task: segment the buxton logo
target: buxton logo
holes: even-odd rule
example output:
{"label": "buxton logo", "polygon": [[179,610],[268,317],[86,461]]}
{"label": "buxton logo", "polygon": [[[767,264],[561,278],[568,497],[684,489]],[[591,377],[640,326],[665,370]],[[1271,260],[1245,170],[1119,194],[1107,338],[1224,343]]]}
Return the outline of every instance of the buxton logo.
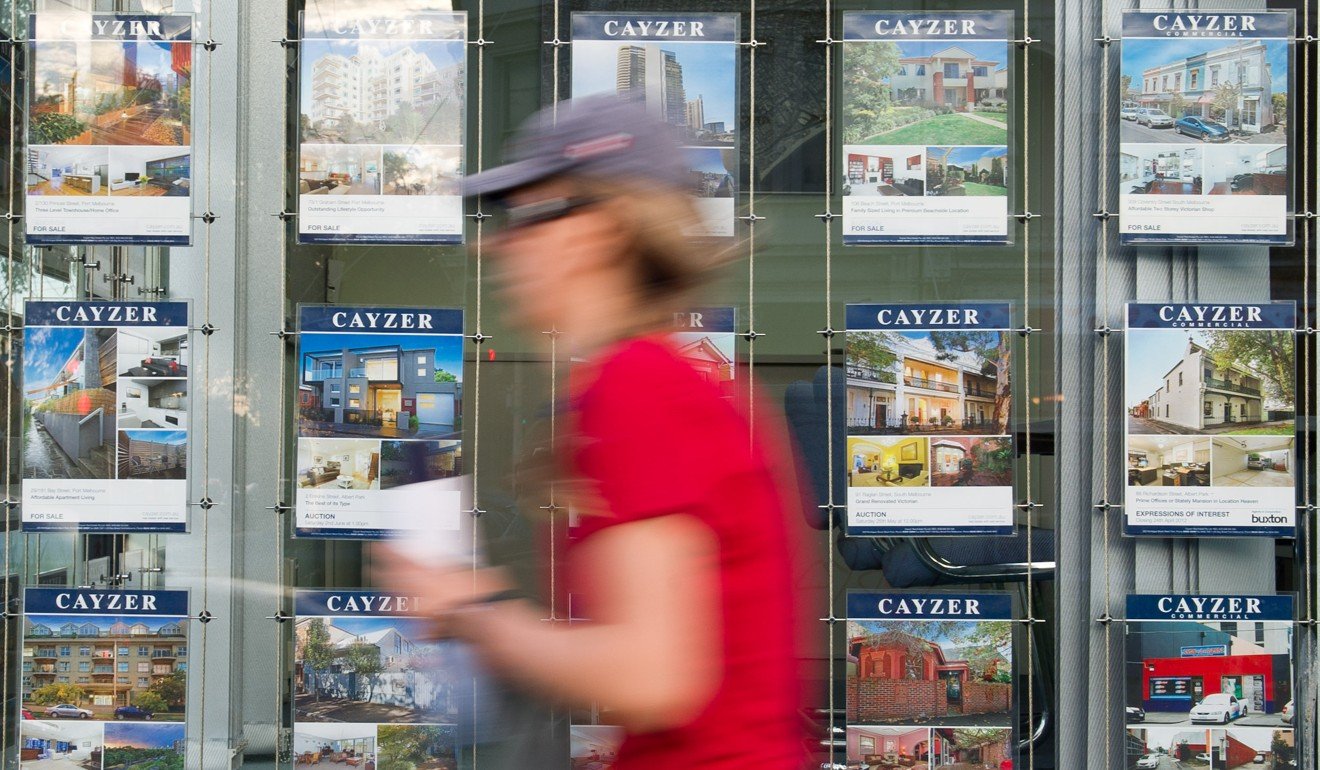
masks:
{"label": "buxton logo", "polygon": [[1249,15],[1214,14],[1210,15],[1194,14],[1159,14],[1154,17],[1153,26],[1158,30],[1164,32],[1190,33],[1211,32],[1256,32],[1256,17]]}
{"label": "buxton logo", "polygon": [[83,592],[75,593],[58,593],[54,601],[56,608],[64,610],[131,611],[156,611],[156,597],[150,594],[92,593]]}
{"label": "buxton logo", "polygon": [[1258,615],[1262,612],[1260,599],[1249,597],[1169,597],[1158,598],[1157,607],[1160,612],[1178,617],[1196,617],[1230,615],[1237,616]]}
{"label": "buxton logo", "polygon": [[60,305],[55,312],[56,319],[63,322],[153,323],[157,321],[157,308],[150,306],[120,305],[94,305]]}
{"label": "buxton logo", "polygon": [[881,598],[878,603],[879,612],[886,615],[980,615],[979,599],[943,598],[904,598],[900,599]]}
{"label": "buxton logo", "polygon": [[928,19],[916,18],[914,19],[881,19],[876,21],[874,28],[877,35],[887,36],[892,35],[958,36],[972,36],[976,35],[974,19]]}
{"label": "buxton logo", "polygon": [[404,612],[413,611],[420,603],[418,597],[414,597],[391,595],[360,595],[352,594],[346,595],[332,594],[325,601],[326,608],[332,612]]}
{"label": "buxton logo", "polygon": [[907,309],[893,309],[885,308],[877,313],[877,322],[884,326],[911,326],[915,327],[932,326],[959,325],[975,326],[979,324],[979,311],[975,309],[955,308]]}
{"label": "buxton logo", "polygon": [[340,311],[331,314],[331,324],[337,328],[386,329],[434,329],[431,316],[418,313],[362,312],[348,312]]}
{"label": "buxton logo", "polygon": [[1262,314],[1260,306],[1224,305],[1164,305],[1157,311],[1161,321],[1177,323],[1262,323]]}
{"label": "buxton logo", "polygon": [[703,21],[640,20],[623,20],[611,19],[604,22],[603,29],[604,34],[611,37],[705,37]]}
{"label": "buxton logo", "polygon": [[428,19],[415,20],[384,18],[378,19],[368,18],[350,19],[328,25],[330,31],[338,35],[371,36],[432,36],[436,34],[433,21]]}

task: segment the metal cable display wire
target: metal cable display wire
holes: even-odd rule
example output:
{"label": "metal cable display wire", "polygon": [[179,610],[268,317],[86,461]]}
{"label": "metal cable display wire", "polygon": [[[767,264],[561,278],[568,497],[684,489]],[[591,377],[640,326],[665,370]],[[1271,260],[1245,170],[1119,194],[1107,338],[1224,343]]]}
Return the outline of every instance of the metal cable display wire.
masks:
{"label": "metal cable display wire", "polygon": [[[15,604],[11,578],[16,572],[11,562],[12,528],[16,508],[11,480],[15,470],[13,459],[13,439],[7,426],[4,451],[4,569],[0,574],[3,585],[3,603],[0,607],[0,626],[3,630],[0,640],[0,669],[0,722],[7,726],[0,728],[0,766],[9,758],[9,725],[16,724],[7,708],[11,665],[11,650],[15,646],[10,636]],[[6,260],[6,303],[4,352],[7,370],[5,419],[9,426],[13,426],[13,375],[17,361],[14,331],[14,236],[16,187],[12,172],[5,208],[6,236],[3,255]],[[17,57],[18,17],[17,2],[10,2],[7,52],[9,58],[8,109],[8,142],[12,157],[17,115],[16,95],[18,87],[17,67],[14,61]]]}
{"label": "metal cable display wire", "polygon": [[[1023,399],[1025,484],[1026,583],[1026,597],[1024,618],[1026,658],[1027,725],[1034,725],[1034,627],[1036,622],[1033,598],[1034,588],[1032,530],[1036,506],[1033,482],[1032,429],[1032,384],[1031,353],[1032,349],[1031,304],[1031,271],[1030,238],[1032,221],[1030,189],[1031,174],[1030,169],[1030,111],[1032,39],[1030,33],[1030,0],[1022,0],[1022,141],[1020,154],[1022,167],[1022,239],[1023,349],[1024,395]],[[1028,770],[1035,769],[1035,740],[1027,740]]]}
{"label": "metal cable display wire", "polygon": [[[486,217],[482,213],[482,199],[478,196],[476,203],[479,214],[475,219],[475,245],[474,249],[475,271],[475,295],[472,339],[475,345],[473,373],[473,405],[471,465],[472,469],[471,508],[472,524],[471,541],[472,551],[471,558],[472,590],[477,591],[479,542],[479,518],[481,514],[479,478],[480,458],[479,449],[481,414],[481,401],[482,343],[488,338],[483,332],[483,238]],[[477,0],[477,40],[472,42],[476,46],[477,66],[477,102],[476,106],[477,124],[475,171],[479,174],[484,167],[484,116],[485,52],[488,42],[485,38],[485,0]],[[477,713],[481,707],[476,680],[474,676],[470,682],[474,707],[472,715],[472,735],[478,735]],[[472,746],[472,769],[478,769],[478,748],[475,740]]]}
{"label": "metal cable display wire", "polygon": [[[1096,326],[1099,331],[1100,353],[1102,373],[1100,391],[1101,474],[1099,494],[1099,511],[1101,516],[1104,583],[1104,601],[1100,617],[1106,619],[1103,623],[1105,672],[1113,671],[1113,647],[1112,624],[1107,619],[1113,617],[1111,566],[1111,486],[1110,467],[1113,461],[1110,439],[1110,404],[1109,393],[1111,382],[1111,310],[1109,300],[1109,217],[1103,214],[1096,218],[1100,282],[1100,306]],[[1101,102],[1099,176],[1096,203],[1096,212],[1108,212],[1111,142],[1109,121],[1111,81],[1110,75],[1111,39],[1105,31],[1108,20],[1107,1],[1101,0]],[[1112,688],[1104,687],[1104,719],[1110,719],[1113,712]],[[1104,740],[1104,768],[1112,768],[1112,740]]]}
{"label": "metal cable display wire", "polygon": [[833,411],[834,391],[833,329],[832,320],[833,296],[832,276],[833,268],[832,238],[833,232],[833,111],[834,91],[833,64],[834,40],[832,36],[834,12],[833,0],[824,0],[824,36],[820,42],[824,45],[824,160],[823,213],[819,215],[823,224],[824,268],[824,324],[821,335],[824,342],[826,459],[826,502],[824,506],[827,523],[823,544],[826,573],[826,614],[827,656],[829,660],[827,702],[827,732],[824,742],[831,766],[842,766],[836,760],[836,736],[845,730],[836,726],[838,710],[836,700],[836,667],[832,664],[836,646],[838,616],[835,610],[836,577],[834,568],[835,516],[837,508],[834,485],[835,452]]}

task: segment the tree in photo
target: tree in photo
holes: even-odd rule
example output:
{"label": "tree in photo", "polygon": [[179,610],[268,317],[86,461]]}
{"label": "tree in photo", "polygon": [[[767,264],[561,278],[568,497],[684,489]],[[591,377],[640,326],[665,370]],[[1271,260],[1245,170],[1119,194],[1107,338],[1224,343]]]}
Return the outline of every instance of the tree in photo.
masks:
{"label": "tree in photo", "polygon": [[1008,433],[1012,397],[1011,384],[1011,341],[1008,333],[1001,331],[952,330],[930,332],[930,339],[940,360],[953,361],[965,354],[972,354],[977,362],[983,375],[995,377],[996,387],[993,410],[994,431],[1004,434]]}
{"label": "tree in photo", "polygon": [[855,331],[846,333],[845,348],[845,359],[848,364],[874,369],[879,372],[892,372],[899,359],[895,349],[901,337],[896,333],[885,331]]}
{"label": "tree in photo", "polygon": [[1125,102],[1135,101],[1138,95],[1133,88],[1133,75],[1122,75],[1121,80],[1120,99]]}
{"label": "tree in photo", "polygon": [[980,746],[984,746],[1005,741],[1008,731],[1001,729],[971,728],[957,728],[952,731],[953,741],[956,747],[962,749],[974,748]]}
{"label": "tree in photo", "polygon": [[846,97],[843,113],[843,141],[850,144],[860,143],[874,135],[896,128],[892,90],[888,80],[899,72],[899,45],[888,42],[849,45],[844,57],[843,78]]}
{"label": "tree in photo", "polygon": [[304,674],[309,683],[315,700],[319,702],[320,693],[319,676],[329,668],[334,658],[334,650],[330,643],[330,635],[323,618],[317,617],[309,621],[305,638],[302,643],[302,648],[300,658],[303,662]]}
{"label": "tree in photo", "polygon": [[374,645],[363,642],[358,642],[348,646],[345,651],[344,660],[359,677],[358,688],[362,688],[362,680],[365,679],[367,694],[365,700],[371,701],[374,696],[375,677],[384,670],[380,657],[380,649]]}
{"label": "tree in photo", "polygon": [[441,369],[435,369],[434,382],[439,383],[448,383],[457,382],[457,377],[454,373]]}
{"label": "tree in photo", "polygon": [[1277,91],[1272,94],[1271,101],[1274,125],[1275,130],[1282,130],[1287,123],[1288,117],[1288,93]]}
{"label": "tree in photo", "polygon": [[147,691],[155,694],[165,702],[170,710],[177,711],[182,711],[186,700],[187,689],[186,674],[182,671],[175,671],[158,679],[149,686]]}
{"label": "tree in photo", "polygon": [[416,770],[421,767],[431,768],[454,767],[456,755],[454,727],[444,725],[392,725],[382,724],[377,729],[378,751],[378,770]]}
{"label": "tree in photo", "polygon": [[964,623],[967,632],[958,640],[960,651],[968,662],[970,673],[986,682],[1012,682],[1012,672],[1010,662],[1012,638],[1012,624],[1008,621],[984,621],[976,623]]}
{"label": "tree in photo", "polygon": [[42,705],[70,704],[78,706],[88,697],[85,689],[75,684],[63,683],[52,683],[33,690],[30,697],[32,702]]}
{"label": "tree in photo", "polygon": [[974,444],[972,449],[975,468],[980,473],[996,476],[1011,473],[1013,465],[1014,453],[1011,441],[1007,439],[990,439],[978,439]]}
{"label": "tree in photo", "polygon": [[1214,115],[1218,116],[1223,124],[1230,129],[1234,129],[1236,122],[1240,128],[1240,120],[1239,107],[1242,95],[1242,86],[1236,82],[1223,82],[1215,89],[1211,102],[1211,107]]}
{"label": "tree in photo", "polygon": [[1260,375],[1265,387],[1265,394],[1285,404],[1289,410],[1295,407],[1295,382],[1296,372],[1294,334],[1291,330],[1223,330],[1206,332],[1211,359],[1217,368],[1228,370],[1235,364],[1247,367]]}
{"label": "tree in photo", "polygon": [[73,115],[53,112],[46,112],[33,115],[29,124],[29,144],[62,144],[70,141],[82,135],[87,129],[87,124]]}
{"label": "tree in photo", "polygon": [[169,710],[169,705],[162,696],[155,692],[149,690],[138,693],[132,698],[132,705],[144,710],[152,713],[165,712]]}
{"label": "tree in photo", "polygon": [[1186,115],[1189,102],[1181,93],[1175,92],[1170,98],[1168,105],[1168,114],[1175,118],[1181,118]]}

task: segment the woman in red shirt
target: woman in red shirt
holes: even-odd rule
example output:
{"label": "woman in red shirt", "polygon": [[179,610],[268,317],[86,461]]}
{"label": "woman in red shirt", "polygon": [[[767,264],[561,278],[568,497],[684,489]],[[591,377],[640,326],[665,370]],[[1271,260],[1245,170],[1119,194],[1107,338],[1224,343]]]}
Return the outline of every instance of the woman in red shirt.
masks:
{"label": "woman in red shirt", "polygon": [[626,730],[615,770],[798,770],[806,763],[799,727],[786,494],[778,482],[793,471],[776,466],[787,457],[770,449],[770,431],[753,425],[738,404],[681,359],[664,333],[715,259],[684,233],[700,224],[689,192],[695,180],[666,125],[654,122],[636,106],[607,96],[565,103],[533,118],[511,146],[514,162],[469,179],[467,192],[501,199],[507,217],[490,250],[514,323],[531,333],[555,327],[583,364],[574,370],[569,419],[572,437],[558,462],[575,478],[573,499],[583,523],[567,558],[573,595],[585,602],[587,623],[547,624],[532,606],[502,599],[502,579],[486,571],[474,582],[471,571],[448,571],[390,555],[386,582],[421,595],[443,633],[464,639],[500,674],[556,700],[605,706]]}

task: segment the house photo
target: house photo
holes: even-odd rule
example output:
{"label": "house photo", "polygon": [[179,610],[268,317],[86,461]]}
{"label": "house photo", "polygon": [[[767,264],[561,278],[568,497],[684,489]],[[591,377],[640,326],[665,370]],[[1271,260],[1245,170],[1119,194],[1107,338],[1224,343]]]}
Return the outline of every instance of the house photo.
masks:
{"label": "house photo", "polygon": [[166,378],[120,377],[115,385],[118,401],[117,422],[119,429],[186,429],[188,425],[188,380],[184,378]]}
{"label": "house photo", "polygon": [[929,766],[931,739],[929,728],[849,726],[846,733],[846,760],[850,765],[868,769],[897,770],[901,768],[925,768]]}
{"label": "house photo", "polygon": [[101,770],[104,749],[103,734],[103,723],[82,721],[26,720],[21,720],[18,753],[20,770]]}
{"label": "house photo", "polygon": [[188,435],[186,431],[156,430],[119,430],[118,435],[117,468],[118,478],[169,479],[187,479],[187,449]]}
{"label": "house photo", "polygon": [[925,195],[925,147],[916,146],[850,145],[844,147],[843,154],[845,173],[844,194],[854,196],[914,196],[919,197]]}
{"label": "house photo", "polygon": [[107,182],[110,196],[157,197],[187,197],[190,191],[191,179],[191,157],[185,148],[153,147],[111,147],[109,154],[109,174]]}
{"label": "house photo", "polygon": [[1295,438],[1291,436],[1223,436],[1212,439],[1212,485],[1218,487],[1246,486],[1251,487],[1270,486],[1275,487],[1294,487],[1293,448]]}
{"label": "house photo", "polygon": [[186,726],[182,723],[160,723],[113,722],[105,725],[104,770],[182,770],[187,751]]}
{"label": "house photo", "polygon": [[1006,166],[1007,160],[1007,146],[929,146],[925,148],[926,160],[926,196],[981,196],[1000,197],[1007,196]]}
{"label": "house photo", "polygon": [[707,381],[716,383],[734,380],[735,333],[731,332],[674,332],[670,336],[676,346],[679,356],[689,363]]}
{"label": "house photo", "polygon": [[381,488],[381,442],[373,439],[302,438],[297,441],[297,484],[299,489],[377,490]]}
{"label": "house photo", "polygon": [[848,436],[847,447],[850,460],[848,474],[848,487],[924,487],[930,484],[929,459],[929,439],[917,437]]}
{"label": "house photo", "polygon": [[1212,471],[1216,458],[1212,455],[1210,439],[1176,435],[1159,435],[1155,436],[1129,436],[1127,455],[1127,482],[1129,486],[1154,487],[1206,487],[1212,485]]}
{"label": "house photo", "polygon": [[1205,148],[1205,177],[1210,195],[1288,195],[1287,157],[1289,152],[1285,145],[1223,145]]}
{"label": "house photo", "polygon": [[[1127,729],[1126,737],[1126,755],[1129,767],[1176,768],[1209,768],[1209,763],[1206,758],[1214,744],[1211,730],[1202,728],[1191,728],[1186,725],[1144,725]],[[1136,764],[1144,759],[1147,764],[1142,765]]]}
{"label": "house photo", "polygon": [[67,327],[30,327],[25,332],[22,366],[25,416],[23,434],[24,478],[111,479],[115,472],[114,441],[116,426],[116,400],[115,331],[111,329]]}
{"label": "house photo", "polygon": [[1211,730],[1210,738],[1211,754],[1214,767],[1229,770],[1248,768],[1255,770],[1291,770],[1290,761],[1295,759],[1295,736],[1292,730],[1233,726],[1223,729]]}
{"label": "house photo", "polygon": [[1184,147],[1144,144],[1124,144],[1120,154],[1120,189],[1122,194],[1185,195],[1201,195],[1203,191],[1203,148],[1199,146]]}
{"label": "house photo", "polygon": [[571,725],[570,730],[570,770],[612,770],[616,761],[619,748],[624,736],[623,728],[612,725]]}
{"label": "house photo", "polygon": [[375,766],[377,759],[377,725],[368,723],[310,723],[295,721],[293,733],[293,767],[298,769],[313,767],[326,769],[353,768],[364,770]]}
{"label": "house photo", "polygon": [[1015,755],[1011,732],[1008,728],[996,729],[972,728],[950,728],[932,730],[932,753],[931,768],[945,770],[998,770],[1014,760]]}
{"label": "house photo", "polygon": [[457,195],[462,172],[462,146],[411,145],[407,146],[386,146],[382,150],[383,195]]}
{"label": "house photo", "polygon": [[1014,454],[1012,437],[1000,437],[936,436],[929,439],[931,455],[931,485],[936,487],[949,486],[1011,486],[1013,482],[1013,464]]}
{"label": "house photo", "polygon": [[109,151],[107,147],[59,146],[32,146],[27,153],[26,192],[32,196],[104,196],[109,194]]}
{"label": "house photo", "polygon": [[299,159],[299,195],[381,195],[381,168],[382,158],[381,147],[377,145],[352,145],[304,144],[301,148]]}

